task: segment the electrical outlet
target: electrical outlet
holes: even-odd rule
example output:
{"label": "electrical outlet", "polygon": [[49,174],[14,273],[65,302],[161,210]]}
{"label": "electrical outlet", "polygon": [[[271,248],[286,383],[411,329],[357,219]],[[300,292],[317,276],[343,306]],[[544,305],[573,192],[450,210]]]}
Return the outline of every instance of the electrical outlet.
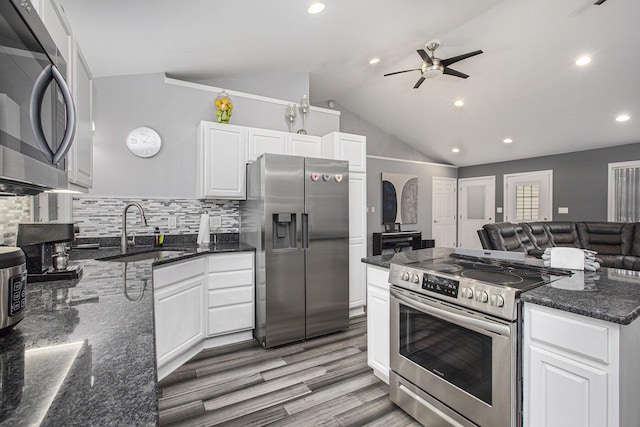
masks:
{"label": "electrical outlet", "polygon": [[167,228],[172,229],[176,229],[177,227],[177,220],[176,216],[169,216],[167,226]]}
{"label": "electrical outlet", "polygon": [[210,228],[220,228],[222,225],[221,216],[217,215],[215,215],[210,217]]}

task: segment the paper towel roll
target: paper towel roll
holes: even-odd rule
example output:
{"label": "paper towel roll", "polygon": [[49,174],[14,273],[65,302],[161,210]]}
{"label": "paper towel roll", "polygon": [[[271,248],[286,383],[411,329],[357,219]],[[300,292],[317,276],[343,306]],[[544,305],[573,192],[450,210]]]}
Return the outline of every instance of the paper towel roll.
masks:
{"label": "paper towel roll", "polygon": [[197,243],[201,245],[210,244],[210,223],[209,214],[205,213],[201,215],[199,229],[197,239]]}

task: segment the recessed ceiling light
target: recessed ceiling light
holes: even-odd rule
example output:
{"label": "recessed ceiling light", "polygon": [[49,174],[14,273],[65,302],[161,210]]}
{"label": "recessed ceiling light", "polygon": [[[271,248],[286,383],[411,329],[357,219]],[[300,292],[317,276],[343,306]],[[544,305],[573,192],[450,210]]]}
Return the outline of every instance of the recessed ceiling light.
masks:
{"label": "recessed ceiling light", "polygon": [[325,9],[325,4],[321,2],[317,2],[312,4],[311,5],[308,9],[308,13],[311,14],[317,14],[321,12]]}
{"label": "recessed ceiling light", "polygon": [[505,138],[503,141],[504,143],[509,144],[513,142],[514,141],[510,138]]}
{"label": "recessed ceiling light", "polygon": [[460,149],[458,148],[453,148],[451,151],[454,153],[459,153],[460,151]]}
{"label": "recessed ceiling light", "polygon": [[588,64],[591,62],[591,58],[588,56],[582,56],[575,61],[575,64],[579,66],[583,66]]}
{"label": "recessed ceiling light", "polygon": [[629,120],[630,118],[630,116],[626,114],[622,114],[618,116],[617,116],[615,120],[619,122],[624,122]]}
{"label": "recessed ceiling light", "polygon": [[380,58],[376,57],[372,58],[369,62],[369,64],[372,64],[370,65],[376,64],[380,62]]}
{"label": "recessed ceiling light", "polygon": [[464,106],[464,102],[461,100],[456,100],[454,103],[454,104],[456,107],[460,107]]}

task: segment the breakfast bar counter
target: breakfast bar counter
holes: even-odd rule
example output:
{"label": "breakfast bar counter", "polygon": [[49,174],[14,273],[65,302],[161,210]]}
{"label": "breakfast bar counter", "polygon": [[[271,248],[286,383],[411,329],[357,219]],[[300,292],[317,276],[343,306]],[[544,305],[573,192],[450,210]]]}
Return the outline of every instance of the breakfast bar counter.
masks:
{"label": "breakfast bar counter", "polygon": [[34,283],[27,284],[27,311],[24,319],[0,338],[0,425],[128,425],[156,425],[158,421],[157,388],[152,271],[154,265],[164,264],[212,253],[255,250],[251,247],[236,242],[214,245],[204,251],[191,244],[169,249],[177,251],[171,258],[157,261],[153,259],[126,263],[101,261],[93,259],[115,255],[119,248],[71,252],[71,263],[80,265],[83,270],[82,278],[74,280]]}

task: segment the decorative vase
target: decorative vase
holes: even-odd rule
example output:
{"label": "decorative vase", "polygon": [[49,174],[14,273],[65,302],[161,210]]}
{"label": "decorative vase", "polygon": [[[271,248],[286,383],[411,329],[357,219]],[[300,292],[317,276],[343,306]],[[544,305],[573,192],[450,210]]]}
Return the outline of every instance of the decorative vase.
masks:
{"label": "decorative vase", "polygon": [[233,104],[230,98],[223,90],[216,98],[214,101],[216,112],[216,121],[219,123],[228,123],[230,118],[232,114]]}

